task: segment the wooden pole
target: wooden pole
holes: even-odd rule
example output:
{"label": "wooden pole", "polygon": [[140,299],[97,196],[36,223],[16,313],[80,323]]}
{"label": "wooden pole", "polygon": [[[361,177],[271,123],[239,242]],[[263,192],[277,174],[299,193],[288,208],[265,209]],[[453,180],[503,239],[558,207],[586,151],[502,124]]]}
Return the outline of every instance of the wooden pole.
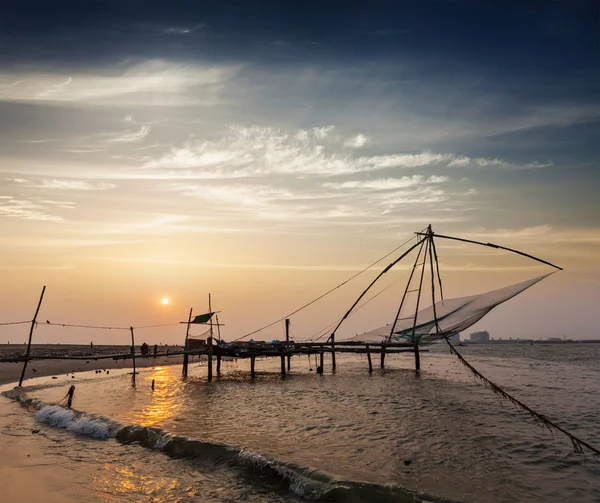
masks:
{"label": "wooden pole", "polygon": [[414,249],[418,246],[422,244],[422,241],[419,241],[386,267],[378,275],[361,294],[350,308],[345,314],[339,322],[332,332],[332,334],[335,334],[341,325],[354,309],[360,301],[378,280],[386,273],[391,269]]}
{"label": "wooden pole", "polygon": [[211,382],[213,377],[213,362],[212,364],[213,357],[212,346],[213,342],[212,340],[212,336],[207,337],[208,350],[207,357],[208,359],[207,364],[208,362],[208,367],[207,371],[208,373],[207,377],[209,382]]}
{"label": "wooden pole", "polygon": [[216,320],[218,336],[218,340],[221,341],[220,326],[219,322],[218,315],[216,315]]}
{"label": "wooden pole", "polygon": [[[290,338],[289,336],[290,320],[286,318],[285,323],[285,329],[286,343],[290,344],[289,343]],[[291,357],[288,353],[287,360],[287,370],[289,373],[291,366]],[[289,346],[285,348],[289,353]]]}
{"label": "wooden pole", "polygon": [[[425,270],[427,259],[427,255],[429,250],[428,247],[425,247],[423,258],[422,268],[421,273],[418,292],[417,296],[412,332],[412,337],[414,345],[415,359],[415,369],[418,373],[420,370],[420,358],[418,345],[418,341],[415,336],[420,302],[423,284]],[[432,229],[430,224],[427,229],[428,240],[432,233]]]}
{"label": "wooden pole", "polygon": [[216,370],[217,376],[220,376],[221,370],[221,357],[220,353],[218,354],[217,355],[217,363]]}
{"label": "wooden pole", "polygon": [[131,351],[133,366],[132,380],[132,384],[135,388],[136,380],[136,368],[135,351],[134,330],[135,329],[131,326],[130,325],[131,338],[132,340]]}
{"label": "wooden pole", "polygon": [[[45,292],[46,286],[44,286],[42,290],[40,298],[32,321],[30,329],[28,343],[26,352],[25,356],[29,358],[32,338],[33,331],[35,327],[37,315],[38,315]],[[22,384],[27,366],[28,360],[25,360],[19,382],[19,386],[22,386]]]}
{"label": "wooden pole", "polygon": [[320,358],[319,373],[322,374],[323,374],[324,370],[324,351],[321,351],[320,354]]}
{"label": "wooden pole", "polygon": [[418,343],[415,343],[414,347],[415,361],[415,369],[418,373],[420,370],[420,357]]}
{"label": "wooden pole", "polygon": [[71,385],[69,389],[67,394],[68,398],[67,403],[68,408],[71,408],[72,403],[74,395],[75,387],[75,385]]}
{"label": "wooden pole", "polygon": [[372,373],[373,370],[372,365],[371,354],[369,350],[369,345],[366,345],[368,362],[369,369],[369,373]]}
{"label": "wooden pole", "polygon": [[189,355],[186,353],[189,349],[189,334],[193,308],[190,308],[190,311],[187,325],[185,341],[184,348],[186,352],[183,358],[183,362],[182,375],[187,378],[188,373]]}
{"label": "wooden pole", "polygon": [[284,350],[282,350],[281,361],[281,372],[282,376],[285,376],[286,372],[286,360],[284,352]]}
{"label": "wooden pole", "polygon": [[250,359],[251,361],[251,378],[254,379],[255,377],[255,362],[256,356],[254,352],[251,355]]}
{"label": "wooden pole", "polygon": [[383,370],[384,367],[385,359],[386,352],[385,354],[385,344],[382,344],[381,350],[380,361],[380,366]]}
{"label": "wooden pole", "polygon": [[335,371],[336,369],[336,364],[335,345],[335,334],[332,334],[330,338],[331,340],[331,346],[332,352],[331,350],[332,366],[332,370]]}
{"label": "wooden pole", "polygon": [[211,296],[210,292],[208,298],[209,303],[210,323],[210,335],[207,340],[208,344],[208,381],[211,382],[213,375],[212,361],[213,353],[213,326],[212,319]]}

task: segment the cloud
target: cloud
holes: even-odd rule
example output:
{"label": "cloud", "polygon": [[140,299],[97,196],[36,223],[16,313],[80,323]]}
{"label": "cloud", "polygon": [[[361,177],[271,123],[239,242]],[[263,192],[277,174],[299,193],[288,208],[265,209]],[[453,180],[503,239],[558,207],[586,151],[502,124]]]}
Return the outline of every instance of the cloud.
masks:
{"label": "cloud", "polygon": [[417,153],[393,153],[370,156],[354,156],[345,151],[343,140],[331,134],[335,126],[317,127],[307,130],[288,131],[269,127],[233,125],[213,140],[190,140],[180,147],[175,147],[160,157],[147,160],[142,167],[168,176],[210,179],[260,177],[275,175],[318,176],[337,176],[381,170],[428,168],[500,168],[509,169],[534,166],[522,166],[498,159],[476,158],[448,153],[421,152]]}
{"label": "cloud", "polygon": [[17,199],[10,196],[0,196],[0,217],[28,220],[34,220],[61,223],[65,220],[62,217],[50,214],[45,211],[45,205],[25,199]]}
{"label": "cloud", "polygon": [[84,180],[55,179],[49,180],[45,179],[41,181],[41,188],[46,189],[76,190],[86,191],[107,190],[115,188],[115,184],[107,182],[92,182]]}
{"label": "cloud", "polygon": [[399,178],[392,178],[372,180],[356,181],[349,181],[338,183],[324,183],[322,186],[338,190],[343,189],[356,189],[379,190],[389,190],[412,187],[424,184],[431,184],[448,182],[449,178],[445,176],[437,176],[425,177],[421,175],[415,175],[411,176],[406,176]]}
{"label": "cloud", "polygon": [[173,35],[186,35],[205,28],[208,26],[206,23],[200,23],[190,27],[168,27],[162,28],[159,30],[166,34]]}
{"label": "cloud", "polygon": [[233,65],[210,65],[174,63],[161,60],[149,60],[123,68],[116,75],[114,68],[109,69],[97,68],[92,71],[73,73],[68,77],[55,73],[42,72],[0,73],[0,101],[72,104],[83,103],[123,106],[148,105],[157,106],[191,104],[200,105],[213,105],[218,103],[223,86],[239,72],[240,67]]}
{"label": "cloud", "polygon": [[345,147],[356,148],[360,148],[364,146],[367,142],[367,138],[366,136],[362,134],[358,134],[357,136],[350,138],[347,139],[344,143]]}
{"label": "cloud", "polygon": [[134,132],[128,132],[124,133],[114,134],[107,138],[105,141],[109,143],[130,143],[139,142],[146,138],[151,131],[151,127],[147,126],[142,126],[138,131]]}

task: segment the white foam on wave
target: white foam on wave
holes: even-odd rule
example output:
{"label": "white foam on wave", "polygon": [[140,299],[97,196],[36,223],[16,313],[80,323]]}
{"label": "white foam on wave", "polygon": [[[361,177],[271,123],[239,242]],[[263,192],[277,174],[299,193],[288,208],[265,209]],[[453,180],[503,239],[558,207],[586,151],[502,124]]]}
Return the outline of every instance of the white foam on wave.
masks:
{"label": "white foam on wave", "polygon": [[88,436],[93,438],[104,439],[112,436],[109,429],[109,425],[102,421],[83,414],[78,414],[72,410],[56,405],[49,405],[43,407],[35,414],[35,418],[38,422],[47,424],[54,427],[66,429],[80,435]]}

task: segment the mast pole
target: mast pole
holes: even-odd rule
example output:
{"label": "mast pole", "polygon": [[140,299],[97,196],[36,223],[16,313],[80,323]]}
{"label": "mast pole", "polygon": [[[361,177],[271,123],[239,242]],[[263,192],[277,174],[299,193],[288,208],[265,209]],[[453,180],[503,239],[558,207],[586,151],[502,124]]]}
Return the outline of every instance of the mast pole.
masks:
{"label": "mast pole", "polygon": [[423,240],[414,264],[413,266],[404,292],[395,318],[387,342],[390,343],[399,318],[407,295],[412,281],[413,276],[415,271],[424,246],[427,240]]}
{"label": "mast pole", "polygon": [[412,246],[405,252],[399,257],[391,263],[384,269],[378,275],[361,294],[358,298],[350,308],[345,314],[332,332],[330,338],[335,335],[335,334],[341,325],[350,314],[356,306],[364,296],[380,278],[401,260],[409,254],[413,250],[418,246],[421,245],[423,240],[422,239]]}
{"label": "mast pole", "polygon": [[428,242],[431,277],[432,304],[433,310],[436,333],[441,332],[438,321],[435,294],[435,270],[433,264],[433,256],[432,252],[433,248],[433,232],[429,238]]}
{"label": "mast pole", "polygon": [[[428,248],[426,247],[423,259],[423,263],[419,285],[415,310],[415,313],[413,322],[412,337],[414,345],[415,363],[415,369],[418,373],[420,370],[420,358],[419,351],[418,342],[415,338],[415,334],[420,301],[422,290],[425,267],[427,256]],[[429,238],[432,232],[430,224],[427,230],[427,239]]]}

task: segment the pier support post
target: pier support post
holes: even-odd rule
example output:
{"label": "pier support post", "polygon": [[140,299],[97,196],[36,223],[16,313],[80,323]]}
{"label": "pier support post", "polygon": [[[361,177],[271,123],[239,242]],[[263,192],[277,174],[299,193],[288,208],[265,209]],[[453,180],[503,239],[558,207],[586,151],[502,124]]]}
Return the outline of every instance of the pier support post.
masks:
{"label": "pier support post", "polygon": [[386,357],[385,350],[385,345],[383,344],[382,343],[381,350],[380,366],[383,370],[384,367],[385,361],[385,355]]}
{"label": "pier support post", "polygon": [[183,359],[182,373],[183,377],[187,377],[188,374],[189,356],[186,351],[189,351],[189,334],[193,308],[190,308],[190,311],[186,331],[186,335],[185,342],[184,346],[185,352]]}
{"label": "pier support post", "polygon": [[369,369],[369,373],[372,373],[373,370],[372,365],[371,354],[369,349],[369,345],[366,345],[368,362]]}
{"label": "pier support post", "polygon": [[131,325],[130,327],[131,337],[132,340],[131,351],[133,365],[132,380],[132,384],[134,388],[136,384],[136,369],[135,348],[134,333],[134,329]]}
{"label": "pier support post", "polygon": [[332,334],[331,337],[331,346],[332,350],[331,354],[332,358],[332,370],[335,371],[336,369],[336,364],[335,345],[335,334]]}
{"label": "pier support post", "polygon": [[320,354],[320,361],[319,366],[317,370],[319,374],[323,374],[324,368],[324,353],[321,349]]}
{"label": "pier support post", "polygon": [[286,349],[288,351],[287,362],[287,371],[289,372],[291,368],[291,357],[289,354],[289,349],[290,351],[289,344],[289,340],[290,340],[289,336],[289,332],[290,320],[286,318],[285,323],[285,333],[287,346]]}
{"label": "pier support post", "polygon": [[255,377],[255,361],[256,357],[255,353],[252,353],[250,358],[251,370],[251,378],[254,379]]}
{"label": "pier support post", "polygon": [[207,339],[208,349],[208,381],[211,382],[212,380],[213,375],[212,360],[213,354],[212,349],[212,337],[209,336]]}
{"label": "pier support post", "polygon": [[415,361],[415,369],[418,373],[420,370],[420,357],[418,343],[415,343],[414,347]]}
{"label": "pier support post", "polygon": [[281,361],[281,372],[282,376],[285,376],[286,374],[286,358],[284,354],[284,350],[282,350]]}
{"label": "pier support post", "polygon": [[219,354],[217,354],[217,365],[216,370],[217,376],[220,376],[221,372],[221,355]]}

